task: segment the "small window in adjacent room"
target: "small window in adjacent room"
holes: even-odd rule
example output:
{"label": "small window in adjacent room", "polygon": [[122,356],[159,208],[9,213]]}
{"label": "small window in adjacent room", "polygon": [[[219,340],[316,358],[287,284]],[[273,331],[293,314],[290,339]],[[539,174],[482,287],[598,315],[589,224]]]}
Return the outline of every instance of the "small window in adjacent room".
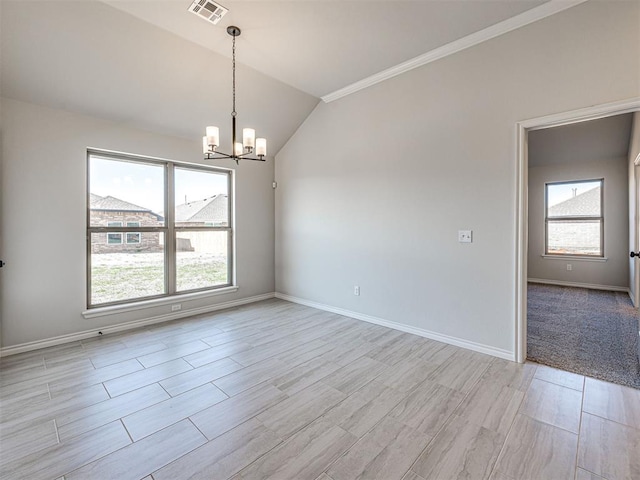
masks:
{"label": "small window in adjacent room", "polygon": [[545,221],[545,255],[566,255],[604,257],[603,200],[603,179],[595,180],[547,183],[545,189],[546,216]]}

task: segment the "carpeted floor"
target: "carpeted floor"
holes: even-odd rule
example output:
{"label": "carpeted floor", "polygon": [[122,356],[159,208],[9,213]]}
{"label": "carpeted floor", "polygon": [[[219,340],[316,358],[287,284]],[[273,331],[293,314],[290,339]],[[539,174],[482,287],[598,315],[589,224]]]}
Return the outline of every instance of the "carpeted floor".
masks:
{"label": "carpeted floor", "polygon": [[564,370],[640,389],[640,366],[638,360],[638,310],[634,309],[627,293],[555,286],[529,283],[528,288],[527,358],[532,361]]}

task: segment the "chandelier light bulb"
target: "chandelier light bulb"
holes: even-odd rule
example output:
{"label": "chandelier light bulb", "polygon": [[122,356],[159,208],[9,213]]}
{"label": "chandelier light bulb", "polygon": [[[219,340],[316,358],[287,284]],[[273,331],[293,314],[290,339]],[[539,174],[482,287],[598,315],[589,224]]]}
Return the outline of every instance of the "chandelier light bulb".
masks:
{"label": "chandelier light bulb", "polygon": [[251,128],[244,128],[243,131],[243,143],[244,147],[250,151],[255,147],[255,130]]}
{"label": "chandelier light bulb", "polygon": [[234,150],[234,154],[237,156],[239,156],[243,154],[243,144],[239,142],[236,142],[235,145]]}
{"label": "chandelier light bulb", "polygon": [[210,126],[206,127],[206,136],[209,147],[210,146],[215,147],[212,149],[216,150],[214,149],[219,146],[219,128],[214,126]]}
{"label": "chandelier light bulb", "polygon": [[266,156],[267,152],[267,143],[265,138],[257,138],[256,141],[256,155],[261,156]]}

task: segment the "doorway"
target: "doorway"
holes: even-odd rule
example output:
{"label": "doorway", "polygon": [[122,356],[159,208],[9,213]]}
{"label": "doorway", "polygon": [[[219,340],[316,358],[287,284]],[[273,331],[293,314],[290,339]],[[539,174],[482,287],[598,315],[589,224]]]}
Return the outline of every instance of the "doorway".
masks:
{"label": "doorway", "polygon": [[[516,280],[516,317],[515,360],[522,363],[526,360],[527,352],[527,290],[529,274],[528,269],[529,239],[529,170],[529,133],[538,130],[546,129],[640,111],[640,98],[626,101],[592,107],[585,109],[520,122],[517,126],[518,134],[518,159],[517,186],[518,190],[516,264],[517,275]],[[638,237],[637,215],[629,216],[634,226],[630,230],[629,246],[637,245]],[[639,285],[630,278],[629,284],[634,283],[630,295],[635,299]],[[637,278],[638,271],[640,267],[640,261],[633,267],[633,278]],[[637,166],[629,172],[636,178]],[[639,204],[636,197],[635,205]]]}

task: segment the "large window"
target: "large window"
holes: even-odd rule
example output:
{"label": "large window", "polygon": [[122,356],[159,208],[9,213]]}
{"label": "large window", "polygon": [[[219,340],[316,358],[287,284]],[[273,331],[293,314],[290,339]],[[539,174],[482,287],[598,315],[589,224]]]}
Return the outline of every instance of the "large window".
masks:
{"label": "large window", "polygon": [[218,169],[94,152],[88,153],[88,209],[87,214],[88,308],[229,286],[232,282],[232,185],[231,172]]}
{"label": "large window", "polygon": [[603,222],[603,179],[567,182],[555,183],[547,183],[545,187],[546,215],[546,244],[545,254],[550,255],[569,255],[602,257],[604,253]]}

